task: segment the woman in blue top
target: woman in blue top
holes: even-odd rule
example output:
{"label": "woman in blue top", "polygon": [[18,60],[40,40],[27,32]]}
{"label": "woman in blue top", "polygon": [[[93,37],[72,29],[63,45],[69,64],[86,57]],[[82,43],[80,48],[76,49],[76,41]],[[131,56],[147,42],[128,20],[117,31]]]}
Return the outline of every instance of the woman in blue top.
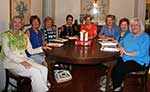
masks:
{"label": "woman in blue top", "polygon": [[51,17],[47,16],[44,20],[44,26],[41,30],[43,34],[45,43],[48,43],[54,40],[55,38],[56,40],[56,29],[57,31],[56,25],[53,25],[53,19]]}
{"label": "woman in blue top", "polygon": [[26,31],[27,36],[28,36],[31,43],[33,49],[35,49],[39,50],[39,53],[35,54],[30,54],[30,52],[28,51],[26,51],[28,57],[32,58],[33,59],[37,62],[46,66],[47,66],[47,62],[45,60],[45,56],[42,54],[38,54],[44,51],[42,50],[44,49],[48,49],[47,45],[46,47],[45,44],[43,42],[43,38],[42,33],[39,29],[41,23],[39,17],[35,15],[36,16],[31,16],[30,19],[30,23],[32,27]]}
{"label": "woman in blue top", "polygon": [[[124,39],[126,35],[130,32],[129,29],[129,20],[126,18],[122,18],[121,20],[120,18],[119,25],[120,29],[115,33],[114,38],[112,38],[112,41],[115,42],[119,43],[120,41]],[[106,86],[103,86],[107,84],[103,81],[106,79],[106,78],[103,77],[105,76],[101,77],[101,82],[100,80],[101,84],[100,90],[103,91],[104,91],[105,87]],[[120,54],[118,51],[114,56],[115,60],[116,59],[120,58]],[[104,80],[103,80],[103,79],[104,79]]]}
{"label": "woman in blue top", "polygon": [[116,40],[119,42],[130,32],[129,29],[129,20],[126,18],[122,18],[121,20],[120,18],[119,25],[120,29],[115,33],[114,38]]}
{"label": "woman in blue top", "polygon": [[116,19],[114,15],[107,15],[106,18],[106,24],[104,25],[99,33],[99,37],[103,36],[108,37],[113,37],[115,33],[116,33],[119,28],[116,24]]}
{"label": "woman in blue top", "polygon": [[120,49],[120,54],[121,58],[117,59],[118,62],[117,63],[114,67],[112,71],[112,77],[114,92],[120,92],[121,88],[121,85],[124,79],[126,74],[131,72],[142,71],[140,70],[145,70],[146,68],[149,64],[149,46],[150,42],[148,34],[144,32],[144,26],[138,18],[134,18],[131,20],[131,24],[130,27],[131,33],[128,34],[124,39],[120,41],[119,47]]}
{"label": "woman in blue top", "polygon": [[[121,20],[120,18],[119,25],[120,29],[116,32],[113,39],[112,38],[113,41],[118,43],[125,38],[126,35],[130,32],[129,29],[129,20],[126,18],[122,18]],[[118,51],[118,54],[117,52],[115,56],[113,57],[117,58],[115,59],[120,58],[120,54]]]}

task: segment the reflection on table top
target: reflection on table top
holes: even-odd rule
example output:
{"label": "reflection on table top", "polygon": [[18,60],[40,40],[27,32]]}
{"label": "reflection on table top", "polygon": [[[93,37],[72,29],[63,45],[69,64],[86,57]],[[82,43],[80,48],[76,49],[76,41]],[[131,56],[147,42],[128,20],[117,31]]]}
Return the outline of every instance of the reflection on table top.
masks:
{"label": "reflection on table top", "polygon": [[100,49],[101,45],[98,42],[98,40],[94,39],[92,42],[91,46],[76,46],[74,41],[71,41],[65,42],[63,46],[58,48],[54,48],[51,50],[45,50],[46,57],[48,60],[53,59],[57,61],[58,62],[68,63],[73,64],[96,64],[103,63],[109,61],[111,61],[113,59],[113,55],[115,55],[115,52],[106,52],[100,51]]}

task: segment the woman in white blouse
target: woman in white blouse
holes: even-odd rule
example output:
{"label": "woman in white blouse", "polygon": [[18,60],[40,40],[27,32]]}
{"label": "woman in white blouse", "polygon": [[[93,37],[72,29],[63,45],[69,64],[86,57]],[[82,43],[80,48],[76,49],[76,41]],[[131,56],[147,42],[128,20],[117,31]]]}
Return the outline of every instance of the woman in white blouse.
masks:
{"label": "woman in white blouse", "polygon": [[[8,31],[3,33],[2,36],[2,50],[0,54],[2,59],[4,68],[7,69],[15,74],[22,76],[29,77],[31,79],[32,91],[35,92],[44,92],[48,91],[47,82],[47,77],[48,71],[47,67],[43,67],[45,66],[39,64],[35,62],[31,59],[26,56],[25,49],[27,49],[33,53],[33,54],[36,53],[37,50],[32,49],[31,43],[30,42],[26,35],[21,31],[22,25],[23,25],[23,21],[21,17],[17,16],[13,18],[12,23],[12,29],[11,29]],[[41,51],[42,53],[42,50]]]}

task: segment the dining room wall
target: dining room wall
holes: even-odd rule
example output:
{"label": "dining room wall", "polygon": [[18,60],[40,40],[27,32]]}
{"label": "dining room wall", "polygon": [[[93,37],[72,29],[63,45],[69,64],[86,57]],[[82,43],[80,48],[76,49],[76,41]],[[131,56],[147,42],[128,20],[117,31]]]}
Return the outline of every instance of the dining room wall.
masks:
{"label": "dining room wall", "polygon": [[[145,14],[145,10],[146,6],[145,4],[146,0],[109,0],[109,14],[113,14],[116,15],[117,21],[118,22],[120,18],[125,17],[129,18],[130,19],[134,17],[135,16],[139,16],[142,21],[144,22]],[[55,0],[55,5],[56,6],[50,7],[54,9],[51,11],[55,11],[54,17],[56,25],[59,26],[60,26],[65,23],[65,18],[67,14],[72,14],[74,17],[74,19],[78,19],[79,21],[80,9],[80,0]]]}
{"label": "dining room wall", "polygon": [[[67,14],[71,14],[75,17],[74,18],[79,20],[80,10],[80,0],[55,0],[55,21],[56,25],[60,26],[61,25],[65,23],[65,18]],[[123,17],[126,17],[130,19],[134,16],[135,6],[135,0],[109,0],[109,14],[113,14],[116,15],[117,19],[118,20]]]}
{"label": "dining room wall", "polygon": [[43,17],[42,11],[43,5],[42,7],[43,3],[42,5],[43,1],[44,0],[31,0],[31,15],[38,15],[41,20],[42,20],[42,15]]}

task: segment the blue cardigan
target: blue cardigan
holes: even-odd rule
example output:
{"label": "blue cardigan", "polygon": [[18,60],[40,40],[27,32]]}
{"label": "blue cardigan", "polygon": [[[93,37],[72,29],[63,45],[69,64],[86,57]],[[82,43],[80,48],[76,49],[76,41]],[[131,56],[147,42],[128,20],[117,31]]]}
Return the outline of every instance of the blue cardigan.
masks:
{"label": "blue cardigan", "polygon": [[146,33],[145,32],[137,36],[134,36],[132,32],[130,33],[121,41],[120,40],[120,45],[124,47],[127,52],[136,52],[136,56],[129,56],[124,54],[123,57],[122,56],[124,62],[128,61],[129,60],[133,60],[140,64],[140,65],[144,65],[144,63],[147,67],[149,63],[149,43],[150,45],[149,35]]}

